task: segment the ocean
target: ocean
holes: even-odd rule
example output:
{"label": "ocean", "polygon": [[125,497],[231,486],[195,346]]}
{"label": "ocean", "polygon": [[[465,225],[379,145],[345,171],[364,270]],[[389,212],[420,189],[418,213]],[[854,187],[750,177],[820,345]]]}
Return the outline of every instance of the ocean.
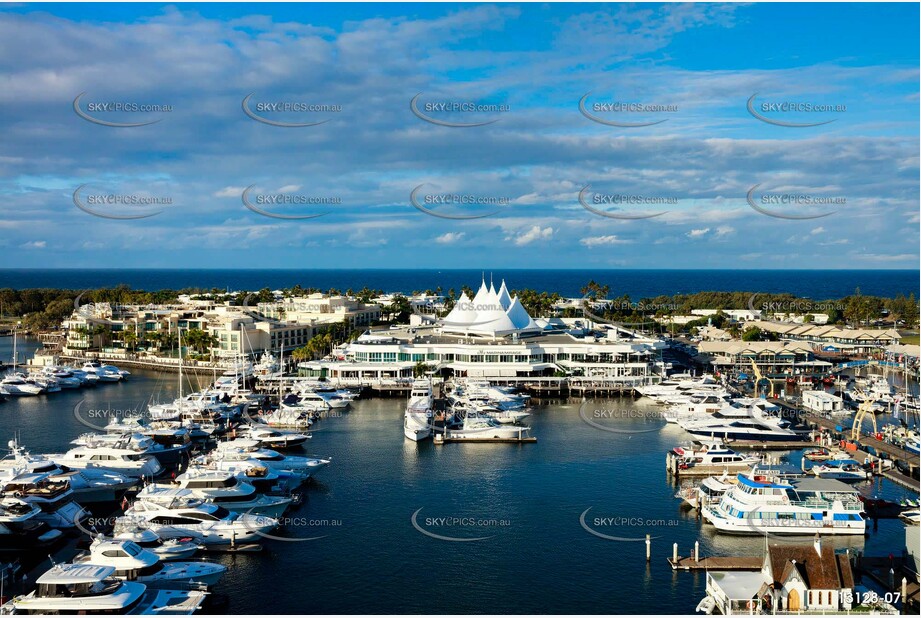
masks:
{"label": "ocean", "polygon": [[891,297],[900,294],[921,296],[920,270],[519,270],[486,271],[476,270],[374,270],[322,270],[300,269],[285,270],[105,269],[0,269],[0,288],[51,288],[88,289],[126,284],[134,289],[147,290],[197,288],[231,290],[277,289],[297,285],[322,289],[357,290],[365,286],[387,292],[411,292],[437,288],[458,290],[465,285],[476,289],[482,278],[495,280],[496,288],[503,277],[511,289],[535,289],[539,291],[556,292],[568,297],[582,296],[581,289],[590,279],[610,287],[612,296],[627,294],[633,299],[706,291],[744,291],[764,293],[788,293],[817,300],[845,297],[859,288],[862,294]]}

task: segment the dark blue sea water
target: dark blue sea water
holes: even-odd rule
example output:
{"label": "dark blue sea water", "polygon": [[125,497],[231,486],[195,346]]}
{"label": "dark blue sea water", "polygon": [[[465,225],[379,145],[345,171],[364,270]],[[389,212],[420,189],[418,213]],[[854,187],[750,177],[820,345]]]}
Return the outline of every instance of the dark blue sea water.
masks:
{"label": "dark blue sea water", "polygon": [[[674,542],[685,556],[699,539],[703,555],[760,555],[763,539],[718,535],[679,506],[674,483],[664,469],[664,452],[688,438],[678,427],[638,417],[651,407],[628,398],[594,403],[609,409],[634,410],[615,421],[621,429],[654,430],[628,435],[597,430],[580,419],[579,403],[560,402],[538,405],[529,421],[539,442],[525,445],[409,443],[401,432],[403,400],[360,400],[341,417],[322,420],[306,451],[332,457],[332,462],[306,490],[306,499],[281,534],[294,538],[323,537],[305,542],[267,541],[263,553],[215,556],[230,569],[217,591],[229,596],[225,612],[263,615],[345,613],[690,614],[704,594],[705,575],[673,572],[666,561]],[[136,371],[127,382],[0,403],[0,439],[5,443],[15,431],[36,453],[66,450],[69,441],[89,429],[76,419],[76,405],[85,419],[87,410],[134,409],[151,398],[163,400],[176,392],[175,375]],[[866,536],[826,540],[837,547],[861,549],[872,555],[898,554],[904,545],[904,526],[897,520],[884,520]],[[638,539],[652,534],[652,562],[646,565],[644,541],[609,541],[588,533],[579,522],[587,508],[586,523],[600,533]],[[864,493],[899,499],[909,493],[885,481],[863,486]],[[432,533],[462,537],[491,537],[471,542],[442,541],[425,535],[413,527],[411,517],[418,511],[417,523]],[[491,525],[437,525],[436,518],[493,520]],[[594,522],[596,518],[621,518],[617,526]]]}
{"label": "dark blue sea water", "polygon": [[177,289],[192,287],[238,290],[275,289],[297,285],[326,289],[368,288],[405,293],[442,287],[445,291],[467,285],[475,289],[483,276],[497,283],[504,277],[511,289],[530,288],[574,297],[582,295],[580,290],[590,279],[609,286],[613,295],[627,294],[636,299],[665,294],[690,293],[704,291],[742,291],[791,294],[816,299],[839,298],[853,293],[857,287],[864,294],[890,297],[899,294],[919,293],[921,286],[918,270],[568,270],[507,270],[491,272],[476,270],[246,270],[33,269],[0,269],[0,288],[9,287],[17,289],[43,287],[83,289],[125,284],[140,290]]}

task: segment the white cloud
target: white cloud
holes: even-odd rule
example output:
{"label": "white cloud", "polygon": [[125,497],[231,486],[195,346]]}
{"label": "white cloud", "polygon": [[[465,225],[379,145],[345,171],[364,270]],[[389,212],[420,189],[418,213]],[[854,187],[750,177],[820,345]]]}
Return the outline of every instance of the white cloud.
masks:
{"label": "white cloud", "polygon": [[607,235],[605,236],[588,237],[580,239],[579,243],[589,248],[603,245],[628,244],[630,241],[620,239],[615,235]]}
{"label": "white cloud", "polygon": [[301,185],[284,185],[276,191],[279,193],[291,193],[297,191],[301,189]]}
{"label": "white cloud", "polygon": [[721,238],[733,234],[736,230],[731,226],[721,226],[716,229],[714,236],[717,238]]}
{"label": "white cloud", "polygon": [[226,197],[234,197],[239,198],[242,194],[246,187],[240,187],[228,186],[215,192],[212,196],[221,198]]}
{"label": "white cloud", "polygon": [[46,248],[47,242],[43,240],[41,241],[32,241],[21,244],[19,248],[28,249],[42,249]]}
{"label": "white cloud", "polygon": [[435,238],[435,242],[441,244],[453,244],[458,242],[462,240],[465,236],[465,232],[448,232]]}
{"label": "white cloud", "polygon": [[817,235],[822,233],[825,232],[825,228],[821,226],[811,229],[810,234],[813,235]]}
{"label": "white cloud", "polygon": [[538,225],[533,226],[516,237],[507,235],[506,240],[512,240],[516,246],[523,246],[538,240],[549,240],[553,234],[553,228],[551,227],[542,228]]}
{"label": "white cloud", "polygon": [[698,229],[693,229],[685,234],[690,238],[699,238],[705,236],[710,230],[710,228],[702,228]]}

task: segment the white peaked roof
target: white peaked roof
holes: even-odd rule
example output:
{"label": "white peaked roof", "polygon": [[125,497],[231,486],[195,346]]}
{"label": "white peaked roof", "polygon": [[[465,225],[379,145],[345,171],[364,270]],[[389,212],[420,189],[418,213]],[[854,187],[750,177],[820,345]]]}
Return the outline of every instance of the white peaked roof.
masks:
{"label": "white peaked roof", "polygon": [[464,327],[476,322],[477,313],[474,308],[474,304],[463,291],[462,295],[451,311],[444,319],[444,326],[449,327]]}
{"label": "white peaked roof", "polygon": [[488,289],[483,281],[480,288],[472,301],[464,294],[443,322],[442,327],[443,332],[495,336],[519,334],[526,332],[540,332],[541,328],[534,321],[517,298],[511,298],[503,280],[498,293],[492,284]]}
{"label": "white peaked roof", "polygon": [[498,292],[498,298],[501,305],[507,311],[510,307],[512,302],[504,280],[502,280],[500,288]]}
{"label": "white peaked roof", "polygon": [[489,297],[490,293],[488,288],[486,286],[484,280],[481,284],[481,286],[474,297],[472,301],[474,305],[478,307],[487,305],[489,301]]}
{"label": "white peaked roof", "polygon": [[507,314],[517,330],[539,330],[540,328],[531,317],[520,302],[516,296],[508,307]]}

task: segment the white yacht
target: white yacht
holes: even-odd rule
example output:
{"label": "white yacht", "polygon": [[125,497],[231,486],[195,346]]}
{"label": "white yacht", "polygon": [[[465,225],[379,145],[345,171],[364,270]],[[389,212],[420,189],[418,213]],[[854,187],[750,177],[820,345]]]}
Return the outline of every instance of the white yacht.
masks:
{"label": "white yacht", "polygon": [[6,376],[0,381],[0,385],[6,394],[12,396],[34,396],[42,394],[46,390],[41,386],[28,381],[25,375],[18,373],[11,373]]}
{"label": "white yacht", "polygon": [[820,478],[827,479],[833,479],[845,482],[858,482],[872,479],[871,473],[863,468],[855,459],[837,459],[827,460],[814,466],[806,471]]}
{"label": "white yacht", "polygon": [[46,615],[51,614],[88,614],[92,615],[113,614],[133,615],[137,614],[172,615],[189,615],[199,610],[208,593],[197,590],[184,591],[178,590],[150,589],[143,583],[116,579],[114,567],[86,564],[57,564],[36,579],[37,589],[27,595],[17,596],[0,608],[0,612]]}
{"label": "white yacht", "polygon": [[310,472],[295,472],[282,469],[272,469],[259,460],[247,457],[245,453],[239,452],[224,452],[215,457],[199,457],[193,465],[201,469],[229,472],[242,481],[252,484],[259,491],[268,495],[276,495],[289,496],[302,485],[309,478]]}
{"label": "white yacht", "polygon": [[503,425],[491,417],[480,415],[472,411],[468,411],[460,428],[450,428],[445,431],[445,437],[450,439],[480,441],[499,440],[516,440],[529,437],[530,427],[515,425]]}
{"label": "white yacht", "polygon": [[213,470],[193,467],[174,479],[173,485],[153,484],[146,486],[138,495],[138,499],[144,499],[158,492],[163,492],[175,487],[188,490],[196,497],[206,502],[221,506],[231,511],[278,518],[285,512],[292,502],[290,498],[261,495],[253,485],[239,479],[233,472]]}
{"label": "white yacht", "polygon": [[404,434],[406,438],[415,441],[420,441],[431,437],[433,433],[433,397],[431,379],[418,379],[413,382],[410,397],[404,413]]}
{"label": "white yacht", "polygon": [[670,404],[668,409],[663,415],[664,420],[669,423],[676,423],[687,420],[707,418],[708,415],[718,412],[729,403],[729,394],[723,395],[710,393],[691,395],[686,402]]}
{"label": "white yacht", "polygon": [[35,519],[45,522],[54,529],[72,529],[89,516],[89,512],[74,502],[74,494],[67,480],[52,481],[49,474],[12,470],[0,474],[0,496],[16,498],[39,508],[41,512]]}
{"label": "white yacht", "polygon": [[290,449],[299,447],[312,437],[310,434],[305,434],[279,431],[266,426],[261,426],[254,424],[248,424],[237,428],[236,431],[238,436],[256,441],[259,446],[275,449]]}
{"label": "white yacht", "polygon": [[309,412],[301,408],[282,406],[279,409],[264,413],[256,417],[251,416],[250,420],[264,424],[268,427],[305,430],[310,428],[313,423]]}
{"label": "white yacht", "polygon": [[126,376],[127,372],[123,372],[114,366],[108,365],[104,365],[98,361],[91,361],[84,364],[81,369],[88,374],[96,375],[98,382],[116,382],[120,381]]}
{"label": "white yacht", "polygon": [[284,455],[274,450],[260,447],[259,441],[243,439],[236,439],[225,442],[218,443],[217,448],[209,454],[195,458],[195,463],[221,462],[238,462],[250,460],[255,460],[261,465],[277,471],[286,471],[297,475],[305,480],[330,463],[330,459],[289,455]]}
{"label": "white yacht", "polygon": [[37,519],[42,511],[36,506],[16,498],[1,498],[0,503],[0,551],[31,551],[43,549],[55,543],[63,537],[61,531],[50,528],[47,524]]}
{"label": "white yacht", "polygon": [[53,366],[47,366],[42,368],[41,375],[55,379],[62,388],[69,389],[78,388],[83,385],[84,380],[68,368]]}
{"label": "white yacht", "polygon": [[196,541],[175,538],[163,539],[151,529],[137,525],[137,522],[128,519],[117,523],[114,532],[114,539],[131,541],[143,548],[152,552],[164,561],[183,560],[191,558],[204,547]]}
{"label": "white yacht", "polygon": [[165,562],[156,554],[143,548],[132,541],[118,539],[112,540],[96,538],[89,548],[89,552],[74,559],[74,563],[101,565],[115,568],[114,577],[124,580],[141,582],[151,588],[211,587],[217,584],[227,570],[225,566],[213,562],[197,561],[173,561]]}
{"label": "white yacht", "polygon": [[11,453],[0,460],[0,476],[6,471],[15,469],[28,471],[34,473],[48,473],[50,481],[67,481],[74,495],[74,500],[81,505],[98,503],[117,502],[125,492],[136,485],[137,480],[122,474],[102,468],[89,467],[82,469],[70,469],[59,465],[45,456],[31,454],[14,439],[8,443]]}
{"label": "white yacht", "polygon": [[163,467],[156,458],[124,446],[95,445],[93,446],[80,446],[70,450],[63,454],[52,454],[47,457],[62,467],[77,469],[98,468],[108,469],[133,478],[150,477],[156,476],[163,471]]}
{"label": "white yacht", "polygon": [[695,485],[684,488],[677,493],[676,497],[683,500],[686,504],[695,509],[702,505],[717,503],[721,498],[723,494],[737,482],[737,476],[730,476],[725,475],[718,477],[707,477],[701,481],[699,485]]}
{"label": "white yacht", "polygon": [[693,445],[679,446],[672,449],[669,454],[674,460],[674,465],[680,470],[690,470],[694,468],[720,468],[729,472],[746,471],[762,461],[759,457],[752,455],[745,455],[728,448],[718,439],[702,439]]}
{"label": "white yacht", "polygon": [[105,434],[90,433],[84,434],[70,442],[77,446],[110,446],[129,449],[139,454],[156,458],[163,465],[177,464],[187,459],[191,444],[191,432],[185,428],[147,428],[129,423],[115,423],[107,426]]}
{"label": "white yacht", "polygon": [[783,441],[788,442],[803,441],[809,438],[808,432],[798,432],[791,429],[789,421],[779,417],[779,408],[763,400],[759,400],[747,406],[733,405],[726,405],[719,411],[700,419],[694,418],[679,421],[677,425],[693,435],[703,438],[717,437],[727,441],[733,440],[752,441]]}
{"label": "white yacht", "polygon": [[189,490],[173,489],[153,494],[138,500],[125,512],[125,516],[140,521],[140,525],[145,525],[164,538],[192,537],[201,541],[207,546],[261,541],[263,534],[269,533],[279,525],[276,519],[263,516],[235,513],[217,505],[205,503],[193,495]]}
{"label": "white yacht", "polygon": [[710,504],[701,511],[704,519],[715,526],[719,532],[748,535],[763,535],[767,533],[782,535],[814,535],[818,533],[840,535],[864,535],[866,522],[862,514],[864,507],[853,488],[837,480],[814,478],[784,478],[755,470],[745,474],[737,474],[737,484],[727,490],[717,503]]}

